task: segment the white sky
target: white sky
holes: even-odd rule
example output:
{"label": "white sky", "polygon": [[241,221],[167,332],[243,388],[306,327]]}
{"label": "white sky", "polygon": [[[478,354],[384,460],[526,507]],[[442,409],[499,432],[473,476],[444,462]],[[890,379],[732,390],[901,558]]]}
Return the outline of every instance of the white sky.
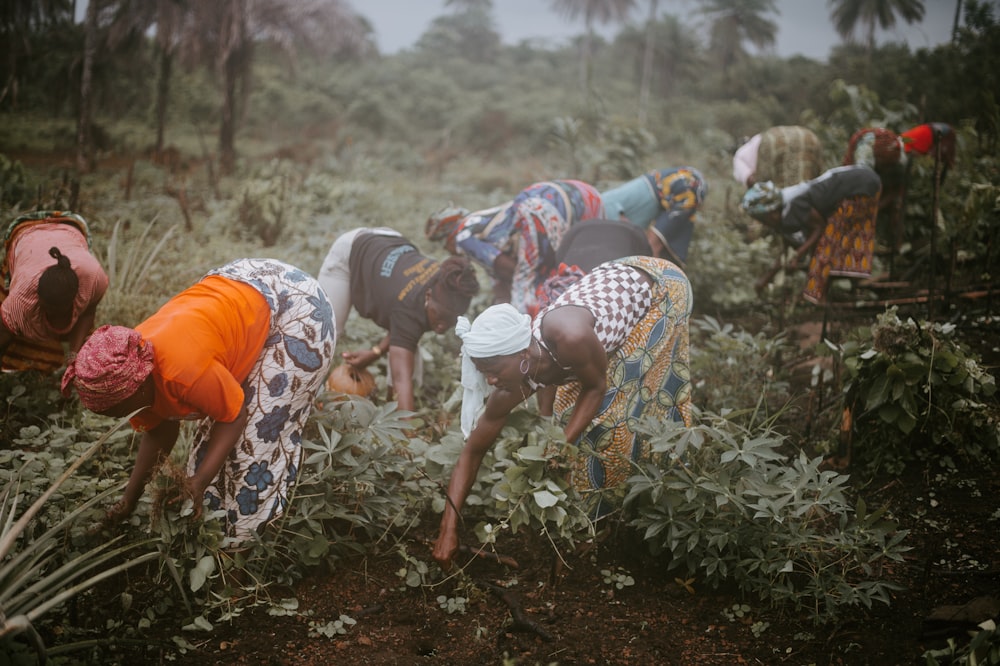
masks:
{"label": "white sky", "polygon": [[[349,0],[355,9],[370,20],[374,27],[380,51],[387,54],[412,46],[425,31],[434,18],[449,12],[444,0]],[[783,57],[799,54],[825,61],[831,47],[840,41],[830,22],[827,0],[777,0],[779,29],[775,49],[776,54]],[[493,10],[497,29],[505,44],[514,45],[524,39],[550,39],[563,43],[584,31],[582,19],[571,24],[552,11],[550,0],[493,0]],[[921,24],[908,26],[900,20],[892,31],[877,33],[878,42],[907,41],[912,49],[935,46],[950,40],[956,0],[924,0],[925,18]],[[698,3],[688,0],[659,0],[659,12],[681,16],[685,24],[702,25],[703,17],[697,13]],[[637,23],[644,22],[649,4],[641,0],[631,20]],[[618,30],[619,26],[599,27],[601,34],[610,39]]]}

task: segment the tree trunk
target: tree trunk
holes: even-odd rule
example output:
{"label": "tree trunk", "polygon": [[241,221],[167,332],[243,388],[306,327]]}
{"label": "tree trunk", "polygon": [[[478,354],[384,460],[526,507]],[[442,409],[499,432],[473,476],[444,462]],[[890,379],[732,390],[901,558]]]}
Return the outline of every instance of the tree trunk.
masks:
{"label": "tree trunk", "polygon": [[240,57],[239,52],[233,52],[226,60],[224,67],[224,96],[222,108],[219,138],[219,152],[220,168],[223,174],[231,174],[235,166],[235,157],[234,142],[236,118],[237,81],[241,67],[236,63]]}
{"label": "tree trunk", "polygon": [[958,31],[961,14],[962,4],[962,0],[956,0],[956,8],[954,17],[952,33],[951,38],[952,43],[956,42]]}
{"label": "tree trunk", "polygon": [[654,47],[655,21],[658,5],[658,0],[650,0],[650,11],[647,25],[640,90],[638,109],[638,119],[640,126],[645,126],[652,74]]}
{"label": "tree trunk", "polygon": [[80,173],[89,172],[92,166],[91,116],[92,98],[92,72],[97,46],[97,30],[98,0],[91,0],[88,5],[85,22],[85,37],[80,89],[80,105],[77,132],[77,153],[76,158],[77,168]]}
{"label": "tree trunk", "polygon": [[157,127],[155,153],[158,159],[162,154],[164,147],[164,135],[172,65],[172,54],[165,49],[161,49],[157,84],[156,111],[156,121]]}

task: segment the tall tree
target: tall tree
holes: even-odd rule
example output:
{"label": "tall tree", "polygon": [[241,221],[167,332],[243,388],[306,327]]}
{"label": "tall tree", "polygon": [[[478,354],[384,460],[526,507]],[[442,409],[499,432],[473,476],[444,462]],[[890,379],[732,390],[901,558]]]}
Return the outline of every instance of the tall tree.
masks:
{"label": "tall tree", "polygon": [[88,172],[92,168],[93,154],[91,121],[92,117],[92,80],[93,66],[98,46],[98,23],[99,5],[98,0],[90,0],[86,12],[85,25],[84,52],[81,72],[80,95],[80,103],[77,127],[77,149],[76,158],[77,170],[82,173]]}
{"label": "tall tree", "polygon": [[647,107],[652,76],[653,60],[655,44],[655,23],[658,6],[658,0],[649,0],[649,13],[645,33],[643,58],[638,109],[638,120],[641,126],[645,125]]}
{"label": "tall tree", "polygon": [[180,37],[179,48],[181,57],[191,61],[211,62],[221,78],[223,99],[220,111],[219,144],[219,162],[223,172],[231,172],[235,164],[235,136],[239,113],[239,105],[248,95],[255,45],[264,42],[273,44],[288,54],[293,63],[300,51],[322,54],[354,52],[361,53],[371,48],[365,27],[344,0],[214,0],[192,3],[193,21]]}
{"label": "tall tree", "polygon": [[728,73],[731,66],[748,55],[744,44],[749,43],[759,50],[772,46],[775,42],[778,27],[776,22],[765,15],[778,12],[774,0],[706,0],[703,4],[701,12],[710,18],[710,46],[712,51],[717,54],[724,73]]}
{"label": "tall tree", "polygon": [[831,9],[830,17],[838,34],[845,40],[851,40],[859,24],[865,29],[866,50],[869,55],[875,50],[875,26],[887,31],[896,25],[897,15],[909,24],[922,21],[925,11],[923,0],[828,0],[828,5]]}
{"label": "tall tree", "polygon": [[68,0],[3,0],[0,4],[0,84],[0,103],[10,97],[11,105],[16,107],[20,70],[19,65],[22,59],[33,56],[33,47],[47,44],[50,38],[47,33],[73,23],[73,3]]}
{"label": "tall tree", "polygon": [[446,0],[446,6],[455,8],[452,14],[435,18],[428,29],[420,38],[416,46],[421,50],[431,50],[438,54],[446,54],[464,57],[472,61],[482,63],[491,62],[495,57],[501,45],[500,35],[495,28],[492,0]]}
{"label": "tall tree", "polygon": [[571,20],[575,20],[583,16],[586,30],[581,63],[581,85],[584,91],[589,90],[590,84],[592,49],[595,21],[607,24],[613,22],[624,23],[635,4],[635,0],[550,0],[553,7],[557,12]]}
{"label": "tall tree", "polygon": [[156,132],[155,152],[158,157],[163,152],[167,109],[169,101],[170,87],[173,65],[181,36],[194,18],[190,3],[185,0],[119,0],[115,18],[109,30],[109,46],[113,49],[120,43],[134,37],[136,33],[143,34],[154,28],[158,64],[157,70],[155,112]]}

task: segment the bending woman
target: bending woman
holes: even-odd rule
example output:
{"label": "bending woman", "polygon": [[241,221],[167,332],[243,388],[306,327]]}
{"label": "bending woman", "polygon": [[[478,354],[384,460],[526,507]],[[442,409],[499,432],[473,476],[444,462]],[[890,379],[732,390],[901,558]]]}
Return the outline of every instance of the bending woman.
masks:
{"label": "bending woman", "polygon": [[91,335],[63,376],[63,393],[76,389],[84,406],[100,414],[119,418],[143,408],[130,422],[143,433],[133,469],[121,500],[108,511],[105,522],[110,525],[131,514],[156,466],[171,451],[178,438],[180,420],[201,420],[189,455],[184,495],[193,499],[197,516],[204,500],[210,510],[226,509],[228,533],[242,542],[283,512],[300,468],[302,431],[332,360],[335,344],[335,328],[330,304],[316,280],[296,267],[271,259],[240,259],[210,272],[204,279],[170,299],[161,309],[134,329],[118,326],[102,326]]}
{"label": "bending woman", "polygon": [[369,349],[342,353],[344,360],[353,367],[364,368],[388,353],[390,399],[395,398],[402,410],[413,411],[415,406],[413,384],[422,378],[422,363],[417,352],[420,338],[429,330],[440,334],[452,328],[460,315],[466,311],[479,288],[474,269],[467,259],[455,257],[439,262],[426,257],[396,230],[384,228],[357,228],[339,236],[330,248],[317,278],[331,301],[340,336],[352,305],[360,315],[373,321],[388,332]]}
{"label": "bending woman", "polygon": [[708,193],[707,181],[698,169],[688,166],[651,171],[601,194],[608,218],[627,220],[645,231],[654,256],[670,259],[682,267],[686,260],[698,211]]}
{"label": "bending woman", "polygon": [[495,302],[511,302],[520,312],[531,314],[537,312],[536,291],[555,266],[554,255],[564,234],[575,224],[581,221],[605,217],[601,194],[592,185],[576,180],[557,180],[536,183],[524,189],[510,203],[470,214],[463,209],[447,208],[431,216],[426,223],[425,232],[431,240],[443,241],[450,253],[466,255],[484,267],[494,280]]}
{"label": "bending woman", "polygon": [[566,439],[590,453],[573,472],[573,483],[593,507],[599,503],[602,489],[619,485],[631,474],[632,462],[648,455],[648,444],[632,429],[637,420],[647,416],[690,424],[690,382],[688,356],[688,322],[691,310],[691,290],[686,275],[670,261],[648,257],[629,257],[600,265],[542,310],[533,321],[509,305],[493,305],[472,323],[460,318],[457,330],[462,340],[462,383],[465,390],[462,408],[462,428],[467,440],[449,482],[448,499],[434,551],[435,560],[447,567],[458,547],[458,516],[486,452],[492,447],[512,409],[544,385],[558,385],[554,414],[563,426]]}
{"label": "bending woman", "polygon": [[4,237],[0,273],[0,364],[3,370],[36,370],[51,373],[64,363],[64,341],[71,355],[78,351],[93,327],[97,307],[109,285],[108,277],[90,250],[89,230],[85,219],[71,212],[39,211],[18,216],[8,228]]}
{"label": "bending woman", "polygon": [[[876,172],[869,167],[856,165],[835,168],[824,172],[819,178],[780,189],[770,182],[758,182],[746,192],[740,207],[752,217],[782,236],[797,249],[790,267],[794,267],[805,254],[812,251],[804,297],[814,304],[825,303],[830,276],[866,278],[871,276],[876,220],[882,184]],[[756,281],[755,288],[760,293],[782,267],[783,256],[776,261],[768,272]]]}

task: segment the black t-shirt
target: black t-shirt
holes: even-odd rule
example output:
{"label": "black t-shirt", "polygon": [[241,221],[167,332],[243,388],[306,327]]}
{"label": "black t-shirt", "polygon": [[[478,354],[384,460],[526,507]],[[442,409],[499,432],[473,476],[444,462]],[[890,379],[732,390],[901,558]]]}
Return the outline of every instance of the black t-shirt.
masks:
{"label": "black t-shirt", "polygon": [[860,196],[873,196],[881,190],[881,180],[875,171],[866,166],[852,165],[831,169],[815,179],[783,188],[784,208],[782,218],[782,233],[793,233],[799,231],[809,234],[809,217],[812,210],[818,212],[825,221],[845,199]]}
{"label": "black t-shirt", "polygon": [[415,351],[420,338],[430,327],[425,308],[428,283],[439,268],[438,262],[426,257],[408,240],[399,236],[386,236],[369,233],[360,233],[353,242],[350,259],[351,295],[352,304],[359,314],[389,331],[391,345]]}
{"label": "black t-shirt", "polygon": [[652,252],[644,231],[634,224],[617,220],[584,220],[573,225],[562,238],[556,252],[556,262],[576,266],[588,273],[596,266],[607,261],[634,255],[652,256]]}

